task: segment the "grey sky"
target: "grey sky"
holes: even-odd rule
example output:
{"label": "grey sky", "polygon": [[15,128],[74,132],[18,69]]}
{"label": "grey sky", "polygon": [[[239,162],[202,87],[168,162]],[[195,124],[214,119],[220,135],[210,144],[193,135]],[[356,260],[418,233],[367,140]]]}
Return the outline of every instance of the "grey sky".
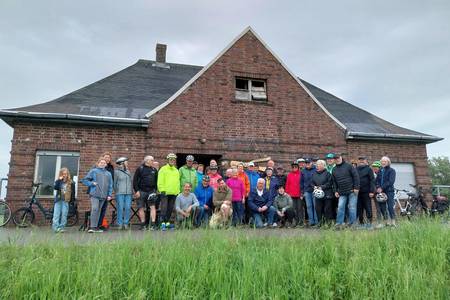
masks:
{"label": "grey sky", "polygon": [[[403,127],[446,138],[446,140],[428,146],[428,156],[450,155],[450,18],[450,1],[244,1],[137,1],[34,1],[0,0],[0,108],[10,108],[35,104],[54,99],[103,78],[132,64],[141,58],[153,60],[156,41],[168,44],[167,58],[169,62],[205,65],[217,55],[228,43],[246,27],[250,25],[297,75],[349,102]],[[0,128],[0,177],[7,175],[12,129],[1,121]]]}

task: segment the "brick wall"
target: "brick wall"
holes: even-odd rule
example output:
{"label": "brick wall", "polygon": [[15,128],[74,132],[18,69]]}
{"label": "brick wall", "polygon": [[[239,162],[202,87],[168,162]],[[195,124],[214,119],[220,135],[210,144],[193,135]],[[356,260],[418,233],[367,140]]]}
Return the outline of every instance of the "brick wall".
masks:
{"label": "brick wall", "polygon": [[[80,152],[80,161],[79,178],[83,178],[103,152],[110,151],[115,159],[120,156],[128,156],[130,160],[130,167],[134,169],[140,164],[146,152],[144,143],[145,137],[145,129],[131,128],[98,127],[27,123],[15,123],[14,128],[14,133],[12,142],[7,198],[13,209],[23,206],[24,202],[31,194],[31,187],[34,177],[36,154],[37,150],[68,151]],[[79,206],[80,211],[88,210],[90,206],[87,196],[85,187],[79,184],[78,192]],[[53,203],[53,199],[42,199],[43,206],[50,207]],[[40,218],[40,212],[35,215]]]}

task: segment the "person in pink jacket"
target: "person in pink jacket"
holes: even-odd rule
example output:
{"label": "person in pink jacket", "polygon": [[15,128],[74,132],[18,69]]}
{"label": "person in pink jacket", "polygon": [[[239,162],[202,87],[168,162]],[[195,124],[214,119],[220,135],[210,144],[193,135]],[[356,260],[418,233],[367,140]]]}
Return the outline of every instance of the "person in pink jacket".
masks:
{"label": "person in pink jacket", "polygon": [[227,180],[227,184],[232,191],[232,209],[233,207],[232,225],[234,226],[238,224],[240,225],[243,223],[244,211],[245,197],[246,193],[244,183],[238,177],[238,171],[235,167],[232,170],[232,177]]}
{"label": "person in pink jacket", "polygon": [[216,192],[218,185],[218,179],[222,178],[222,177],[218,172],[218,167],[216,166],[210,166],[209,169],[209,174],[208,174],[210,178],[210,185]]}

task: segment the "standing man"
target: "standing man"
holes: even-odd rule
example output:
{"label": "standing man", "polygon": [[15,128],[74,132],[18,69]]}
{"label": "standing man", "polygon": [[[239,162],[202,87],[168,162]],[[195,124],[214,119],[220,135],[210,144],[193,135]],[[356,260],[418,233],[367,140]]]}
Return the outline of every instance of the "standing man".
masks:
{"label": "standing man", "polygon": [[353,225],[356,221],[357,195],[359,191],[360,183],[358,174],[355,168],[348,163],[344,161],[341,154],[335,154],[336,165],[332,172],[332,177],[335,190],[335,197],[339,198],[338,203],[338,208],[336,224],[336,228],[339,229],[344,225],[345,212],[347,205],[349,210],[349,225]]}
{"label": "standing man", "polygon": [[360,187],[358,195],[357,209],[357,213],[359,218],[359,223],[364,226],[364,213],[365,211],[367,222],[367,227],[370,228],[372,227],[372,207],[371,198],[373,198],[376,189],[375,186],[375,179],[374,174],[372,170],[369,166],[367,158],[361,155],[358,160],[358,165],[357,169],[360,181]]}
{"label": "standing man", "polygon": [[269,200],[270,200],[272,204],[277,192],[278,186],[279,186],[277,178],[274,176],[273,175],[273,169],[271,168],[267,168],[266,170],[266,174],[265,181],[264,190],[268,192],[269,196]]}
{"label": "standing man", "polygon": [[[333,153],[329,153],[325,155],[326,165],[326,169],[330,174],[331,175],[333,170],[335,166],[335,154]],[[334,194],[331,200],[332,219],[335,220],[336,220],[337,214],[338,202],[338,198],[334,197]]]}
{"label": "standing man", "polygon": [[161,168],[158,174],[157,182],[157,186],[159,191],[161,195],[160,214],[161,222],[161,229],[165,230],[165,228],[170,227],[170,221],[174,206],[177,195],[180,193],[180,174],[176,166],[176,162],[177,156],[173,153],[169,153],[166,158],[168,163]]}
{"label": "standing man", "polygon": [[[107,170],[111,175],[113,183],[114,181],[114,167],[111,162],[112,158],[112,156],[110,152],[104,152],[102,156],[105,160],[107,164],[105,168],[106,172]],[[112,200],[108,200],[103,202],[100,213],[98,227],[103,230],[106,230],[106,228],[102,226],[104,218],[105,217],[108,205],[108,202]]]}
{"label": "standing man", "polygon": [[277,170],[276,173],[277,174],[276,177],[278,181],[279,186],[281,186],[285,187],[286,183],[287,177],[285,173],[285,168],[284,170],[283,166],[279,165],[276,170]]}
{"label": "standing man", "polygon": [[194,159],[193,155],[187,155],[186,160],[186,165],[182,166],[179,170],[180,178],[180,189],[181,191],[185,183],[190,183],[192,187],[192,191],[194,191],[197,186],[198,182],[197,173],[196,169],[193,166]]}
{"label": "standing man", "polygon": [[250,162],[246,171],[245,172],[248,177],[250,185],[250,192],[255,190],[256,188],[257,181],[260,177],[258,173],[255,169],[255,164],[252,162]]}
{"label": "standing man", "polygon": [[308,217],[308,224],[311,226],[315,226],[318,224],[318,220],[313,193],[314,188],[312,182],[313,175],[316,173],[316,169],[313,166],[313,162],[308,157],[305,161],[305,169],[302,170],[301,183],[301,189],[303,193],[303,196],[305,200]]}
{"label": "standing man", "polygon": [[157,192],[158,171],[154,166],[154,160],[153,156],[145,156],[143,164],[138,167],[135,172],[133,178],[133,188],[135,193],[133,198],[137,199],[138,215],[140,219],[141,223],[140,229],[143,230],[146,228],[146,209],[150,208],[151,223],[149,224],[149,228],[153,230],[156,229],[156,201],[157,197],[150,197],[150,195]]}

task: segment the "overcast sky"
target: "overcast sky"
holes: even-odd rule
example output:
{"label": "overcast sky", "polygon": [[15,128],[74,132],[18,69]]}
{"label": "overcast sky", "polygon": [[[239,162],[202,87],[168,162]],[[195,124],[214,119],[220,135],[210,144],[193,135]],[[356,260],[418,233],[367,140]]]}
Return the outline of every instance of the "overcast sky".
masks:
{"label": "overcast sky", "polygon": [[[168,62],[204,65],[214,58],[225,46],[247,26],[251,26],[298,76],[350,102],[400,126],[447,139],[428,146],[428,157],[450,155],[450,1],[344,1],[109,1],[36,1],[0,0],[0,109],[9,108],[41,103],[59,97],[105,77],[134,63],[139,59],[154,59],[155,42],[168,43],[167,58]],[[0,176],[5,177],[8,171],[9,154],[13,130],[0,120]]]}

